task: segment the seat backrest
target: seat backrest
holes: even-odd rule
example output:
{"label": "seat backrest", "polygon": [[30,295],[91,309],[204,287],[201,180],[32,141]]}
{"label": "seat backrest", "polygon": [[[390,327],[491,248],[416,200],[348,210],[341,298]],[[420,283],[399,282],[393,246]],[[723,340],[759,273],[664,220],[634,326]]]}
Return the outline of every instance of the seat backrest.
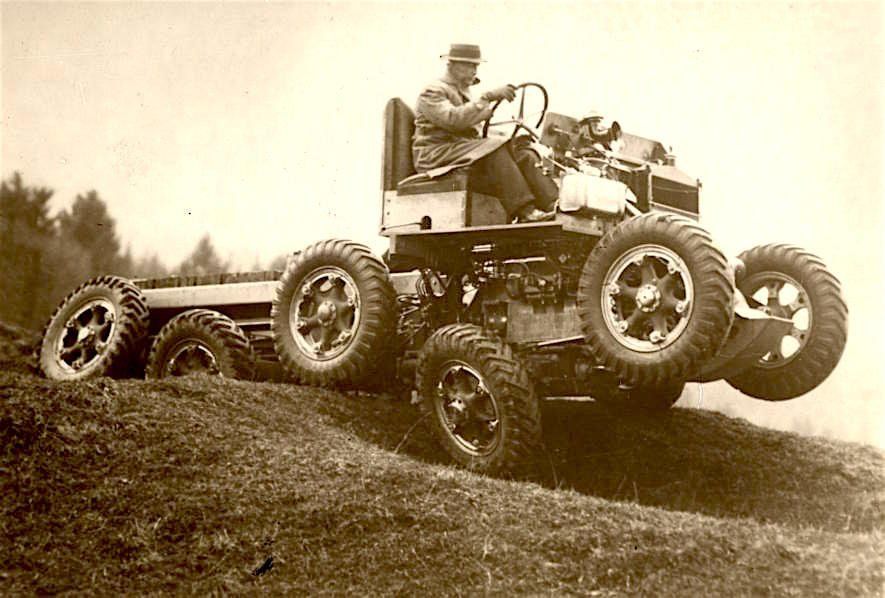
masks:
{"label": "seat backrest", "polygon": [[384,114],[384,145],[382,167],[382,185],[384,191],[395,190],[398,182],[415,173],[411,150],[415,115],[409,106],[399,98],[392,98],[387,103]]}

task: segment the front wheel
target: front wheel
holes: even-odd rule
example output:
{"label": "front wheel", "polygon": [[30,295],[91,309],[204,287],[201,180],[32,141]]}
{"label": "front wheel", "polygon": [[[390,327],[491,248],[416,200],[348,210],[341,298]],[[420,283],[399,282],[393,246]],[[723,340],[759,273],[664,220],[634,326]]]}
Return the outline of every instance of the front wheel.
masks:
{"label": "front wheel", "polygon": [[486,336],[478,326],[464,324],[454,324],[439,328],[425,343],[419,355],[417,367],[417,385],[422,401],[422,408],[431,419],[431,426],[438,440],[452,459],[469,470],[496,475],[531,476],[543,447],[539,403],[525,368],[503,341]]}
{"label": "front wheel", "polygon": [[778,343],[751,368],[727,379],[730,385],[755,398],[772,401],[788,400],[806,393],[821,384],[837,365],[846,344],[848,309],[842,296],[839,282],[828,270],[820,259],[798,247],[781,244],[757,246],[739,255],[747,270],[738,285],[751,307],[791,320],[794,326]]}
{"label": "front wheel", "polygon": [[596,358],[629,386],[637,388],[670,388],[692,377],[701,364],[717,352],[727,337],[733,320],[733,290],[731,269],[707,232],[695,223],[685,218],[665,213],[647,213],[623,222],[604,236],[588,256],[580,277],[577,299],[578,313],[586,340]]}

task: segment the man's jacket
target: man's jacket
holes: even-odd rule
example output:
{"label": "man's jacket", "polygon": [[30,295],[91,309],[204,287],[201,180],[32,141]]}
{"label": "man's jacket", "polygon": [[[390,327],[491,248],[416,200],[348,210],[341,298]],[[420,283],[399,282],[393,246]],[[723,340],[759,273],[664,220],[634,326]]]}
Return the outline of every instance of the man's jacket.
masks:
{"label": "man's jacket", "polygon": [[491,107],[480,108],[471,98],[468,89],[462,89],[447,75],[441,79],[430,84],[421,92],[416,107],[415,130],[412,147],[413,163],[417,172],[425,172],[432,177],[440,176],[454,169],[469,165],[494,151],[507,142],[507,137],[480,138],[480,124],[491,115]]}

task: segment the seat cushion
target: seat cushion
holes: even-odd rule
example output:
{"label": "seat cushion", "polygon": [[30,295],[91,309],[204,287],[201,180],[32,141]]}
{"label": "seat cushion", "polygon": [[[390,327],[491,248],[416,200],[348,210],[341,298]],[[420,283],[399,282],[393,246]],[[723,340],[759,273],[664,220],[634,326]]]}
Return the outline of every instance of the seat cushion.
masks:
{"label": "seat cushion", "polygon": [[432,179],[423,173],[413,175],[399,182],[397,186],[397,191],[398,195],[408,195],[432,193],[438,193],[462,191],[466,191],[468,187],[468,169],[462,168]]}

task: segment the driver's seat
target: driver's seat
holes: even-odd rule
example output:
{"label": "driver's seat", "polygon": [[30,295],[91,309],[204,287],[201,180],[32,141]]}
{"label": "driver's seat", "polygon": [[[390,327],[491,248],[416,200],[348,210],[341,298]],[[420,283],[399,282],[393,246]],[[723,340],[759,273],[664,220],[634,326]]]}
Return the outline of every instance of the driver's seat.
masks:
{"label": "driver's seat", "polygon": [[381,235],[391,236],[414,231],[458,231],[467,227],[507,223],[507,215],[499,201],[494,197],[473,192],[469,184],[469,167],[462,167],[438,177],[432,178],[425,174],[416,174],[412,160],[412,139],[414,132],[414,113],[400,98],[392,98],[386,105],[384,116],[385,127],[382,166],[383,208],[382,212]]}
{"label": "driver's seat", "polygon": [[383,162],[383,191],[397,190],[398,195],[412,195],[416,194],[461,191],[466,191],[468,187],[468,168],[462,168],[432,179],[426,174],[415,172],[412,159],[412,142],[415,126],[415,115],[409,106],[399,98],[392,98],[387,103],[384,116],[385,128],[385,136]]}

